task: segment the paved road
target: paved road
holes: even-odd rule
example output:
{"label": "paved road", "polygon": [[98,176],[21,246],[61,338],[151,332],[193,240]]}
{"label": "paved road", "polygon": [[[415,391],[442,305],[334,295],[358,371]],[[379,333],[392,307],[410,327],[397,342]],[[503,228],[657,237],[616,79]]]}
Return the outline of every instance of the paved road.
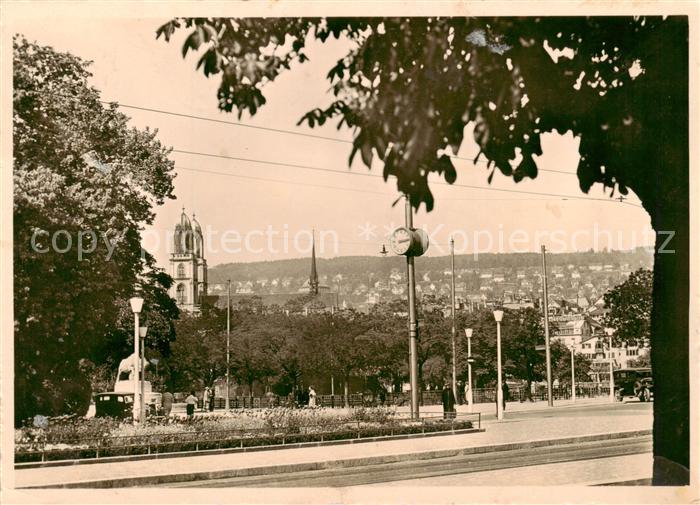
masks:
{"label": "paved road", "polygon": [[[179,484],[189,487],[339,487],[356,486],[401,481],[407,481],[406,477],[410,475],[410,482],[414,485],[430,485],[431,479],[441,481],[446,476],[454,476],[447,481],[462,482],[460,475],[523,467],[528,467],[575,461],[596,460],[651,453],[651,436],[624,439],[598,441],[579,444],[574,444],[449,457],[425,461],[409,461],[352,468],[345,468],[300,472],[274,475],[212,480]],[[501,481],[495,482],[492,475],[487,481],[491,486]],[[522,483],[510,481],[511,484],[522,485]]]}
{"label": "paved road", "polygon": [[[567,417],[579,417],[600,416],[605,417],[626,416],[640,414],[650,414],[653,410],[653,403],[630,402],[628,403],[605,403],[589,405],[573,406],[568,406],[564,408],[553,408],[549,409],[545,407],[537,410],[516,410],[509,411],[507,407],[504,414],[504,420],[542,418],[542,419],[566,416]],[[491,421],[495,420],[495,413],[482,414],[482,421]]]}
{"label": "paved road", "polygon": [[359,488],[420,486],[424,487],[475,486],[516,486],[619,485],[651,485],[653,456],[651,452],[639,454],[538,465],[519,467],[471,473],[465,473],[371,484]]}

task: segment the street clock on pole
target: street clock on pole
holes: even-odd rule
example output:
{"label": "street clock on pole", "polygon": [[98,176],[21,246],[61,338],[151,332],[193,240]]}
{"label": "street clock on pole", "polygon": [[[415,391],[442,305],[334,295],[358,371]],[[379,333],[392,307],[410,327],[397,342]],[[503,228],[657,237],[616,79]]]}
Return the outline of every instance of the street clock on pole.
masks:
{"label": "street clock on pole", "polygon": [[411,229],[407,227],[399,227],[392,232],[389,242],[390,247],[395,254],[400,255],[404,255],[410,257],[415,257],[423,255],[429,247],[429,239],[427,233],[421,229]]}

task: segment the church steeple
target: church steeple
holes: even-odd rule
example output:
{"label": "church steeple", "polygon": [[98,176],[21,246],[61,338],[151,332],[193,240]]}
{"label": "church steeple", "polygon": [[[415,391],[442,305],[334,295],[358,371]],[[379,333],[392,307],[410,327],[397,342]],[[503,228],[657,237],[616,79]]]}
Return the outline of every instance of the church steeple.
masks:
{"label": "church steeple", "polygon": [[207,263],[204,257],[204,242],[201,227],[193,214],[191,220],[187,215],[183,206],[179,221],[176,225],[173,236],[174,246],[170,259],[170,274],[174,281],[169,290],[170,296],[175,299],[177,304],[180,309],[192,312],[198,312],[203,298],[208,292],[208,282]]}
{"label": "church steeple", "polygon": [[311,271],[309,281],[309,290],[310,294],[318,295],[319,289],[319,284],[317,271],[316,267],[315,244],[315,233],[316,232],[312,231],[312,250],[311,267]]}

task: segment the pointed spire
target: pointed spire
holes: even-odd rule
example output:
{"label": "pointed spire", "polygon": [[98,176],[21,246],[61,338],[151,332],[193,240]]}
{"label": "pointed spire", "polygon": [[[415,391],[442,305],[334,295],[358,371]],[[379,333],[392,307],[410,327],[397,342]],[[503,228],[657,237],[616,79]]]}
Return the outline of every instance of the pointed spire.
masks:
{"label": "pointed spire", "polygon": [[309,281],[309,290],[311,294],[318,295],[318,290],[319,284],[317,271],[316,267],[315,244],[315,230],[312,230],[312,250],[311,267],[311,271]]}

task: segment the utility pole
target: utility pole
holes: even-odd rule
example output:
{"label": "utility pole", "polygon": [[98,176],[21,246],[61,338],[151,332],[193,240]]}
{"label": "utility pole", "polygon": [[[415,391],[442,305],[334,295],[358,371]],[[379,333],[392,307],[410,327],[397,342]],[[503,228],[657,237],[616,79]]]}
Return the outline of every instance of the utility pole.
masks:
{"label": "utility pole", "polygon": [[[415,282],[415,268],[414,257],[411,255],[407,255],[408,300],[409,304],[409,361],[411,396],[411,416],[414,420],[419,418],[419,402],[418,379],[417,352],[417,333],[418,329],[416,305]],[[406,195],[405,212],[405,225],[408,230],[413,230],[413,217],[410,199]]]}
{"label": "utility pole", "polygon": [[543,244],[541,247],[542,258],[543,282],[543,297],[545,340],[546,368],[548,399],[548,406],[553,408],[552,379],[551,362],[549,329],[548,312],[548,288],[547,281],[546,258],[546,249]]}
{"label": "utility pole", "polygon": [[230,278],[227,282],[227,333],[226,346],[226,388],[225,409],[228,413],[230,408],[229,392],[230,384],[229,380],[230,366],[230,316],[231,304],[230,295],[231,283]]}
{"label": "utility pole", "polygon": [[572,402],[576,402],[576,397],[575,374],[575,347],[572,341],[571,354],[571,388]]}
{"label": "utility pole", "polygon": [[454,238],[450,237],[451,261],[451,314],[452,318],[451,335],[452,363],[452,388],[455,401],[457,401],[458,396],[457,392],[456,365],[456,327],[455,278],[454,242]]}

